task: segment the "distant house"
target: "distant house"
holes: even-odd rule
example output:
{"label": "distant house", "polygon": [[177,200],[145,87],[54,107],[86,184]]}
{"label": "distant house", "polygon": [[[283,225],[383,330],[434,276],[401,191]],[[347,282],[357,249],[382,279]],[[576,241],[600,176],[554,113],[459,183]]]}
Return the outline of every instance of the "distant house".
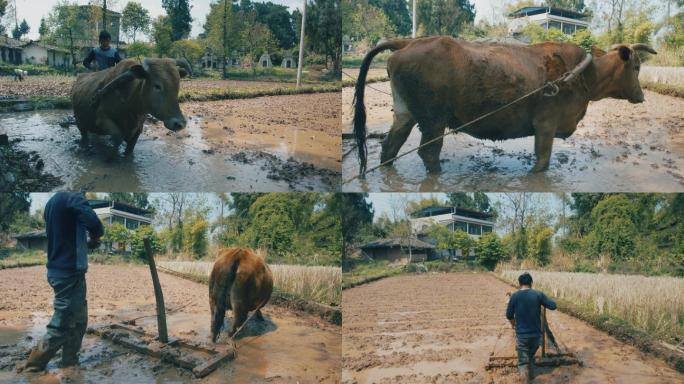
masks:
{"label": "distant house", "polygon": [[0,36],[0,62],[10,64],[14,64],[16,65],[23,64],[23,47],[26,43],[22,41],[4,36]]}
{"label": "distant house", "polygon": [[283,61],[282,59],[281,66],[283,68],[295,68],[296,66],[296,62],[294,58],[293,57],[293,53],[289,50],[284,53]]}
{"label": "distant house", "polygon": [[19,234],[12,236],[16,241],[16,247],[20,249],[27,250],[34,250],[47,251],[47,236],[45,230],[38,230]]}
{"label": "distant house", "polygon": [[537,24],[548,30],[554,28],[559,30],[566,34],[571,35],[580,30],[589,28],[590,22],[590,15],[572,10],[554,7],[540,6],[529,6],[518,9],[507,16],[512,19],[508,25],[509,32],[514,36],[518,35],[523,28],[531,23]]}
{"label": "distant house", "polygon": [[268,52],[264,52],[260,57],[258,63],[258,67],[263,68],[272,68],[272,62],[270,56]]}
{"label": "distant house", "polygon": [[[413,232],[417,234],[418,238],[429,243],[434,244],[435,240],[431,238],[427,232],[433,225],[441,225],[445,226],[452,231],[462,231],[466,233],[476,241],[483,234],[493,232],[495,224],[494,215],[491,213],[458,207],[438,206],[431,206],[422,209],[414,214],[410,220],[410,224]],[[444,251],[434,253],[437,258],[449,257],[456,258],[460,257],[460,250],[442,250]],[[474,257],[474,251],[472,251],[468,257]]]}
{"label": "distant house", "polygon": [[41,41],[29,41],[22,48],[24,60],[24,63],[38,65],[49,65],[55,67],[69,67],[71,62],[71,57],[68,49],[42,43]]}
{"label": "distant house", "polygon": [[[133,206],[133,205],[115,201],[103,200],[88,200],[89,203],[103,224],[110,224],[119,223],[129,230],[134,231],[143,226],[147,226],[151,224],[151,211]],[[102,244],[100,249],[108,252],[114,250],[122,250],[126,252],[130,252],[130,244],[128,244],[124,250],[117,242],[108,242]]]}
{"label": "distant house", "polygon": [[377,261],[388,261],[392,263],[408,264],[409,260],[409,248],[412,262],[420,262],[428,260],[435,247],[431,244],[427,243],[416,238],[409,240],[409,238],[391,238],[387,239],[379,239],[364,244],[359,247],[363,255]]}

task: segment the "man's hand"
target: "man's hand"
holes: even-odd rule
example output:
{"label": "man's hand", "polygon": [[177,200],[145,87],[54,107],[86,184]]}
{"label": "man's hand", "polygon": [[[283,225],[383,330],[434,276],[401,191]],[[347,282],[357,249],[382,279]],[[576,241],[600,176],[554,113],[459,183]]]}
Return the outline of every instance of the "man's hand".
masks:
{"label": "man's hand", "polygon": [[515,319],[511,319],[513,320],[510,320],[510,323],[513,329],[515,329],[516,324]]}
{"label": "man's hand", "polygon": [[91,238],[88,242],[87,245],[90,250],[92,250],[97,248],[100,246],[101,242],[99,237],[95,238]]}

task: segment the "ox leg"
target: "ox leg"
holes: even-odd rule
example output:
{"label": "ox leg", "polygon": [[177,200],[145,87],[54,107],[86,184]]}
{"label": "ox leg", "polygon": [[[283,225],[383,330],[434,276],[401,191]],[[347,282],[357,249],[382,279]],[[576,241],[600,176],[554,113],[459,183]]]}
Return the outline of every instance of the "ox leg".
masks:
{"label": "ox leg", "polygon": [[421,146],[439,137],[440,138],[431,143],[422,147],[417,151],[423,161],[426,168],[429,173],[438,173],[441,171],[441,167],[439,159],[443,143],[443,138],[441,137],[444,133],[446,126],[442,125],[443,126],[421,126],[422,135],[421,140]]}
{"label": "ox leg", "polygon": [[[398,153],[400,149],[407,139],[412,129],[416,122],[408,112],[396,112],[395,110],[393,123],[389,132],[382,144],[381,159],[381,164],[395,157]],[[391,161],[385,165],[392,165]]]}
{"label": "ox leg", "polygon": [[264,318],[262,313],[260,309],[257,309],[256,312],[255,316],[257,320],[262,321],[264,321]]}
{"label": "ox leg", "polygon": [[79,143],[79,145],[83,148],[87,148],[89,144],[89,136],[88,132],[84,129],[79,129],[81,135],[81,139]]}
{"label": "ox leg", "polygon": [[130,139],[126,140],[126,145],[125,154],[126,156],[130,156],[132,154],[137,142],[139,137],[141,133],[141,131],[139,131],[133,135]]}
{"label": "ox leg", "polygon": [[548,170],[552,151],[552,147],[555,134],[554,130],[550,129],[545,129],[537,129],[535,136],[535,147],[536,163],[530,172],[533,173],[542,172]]}

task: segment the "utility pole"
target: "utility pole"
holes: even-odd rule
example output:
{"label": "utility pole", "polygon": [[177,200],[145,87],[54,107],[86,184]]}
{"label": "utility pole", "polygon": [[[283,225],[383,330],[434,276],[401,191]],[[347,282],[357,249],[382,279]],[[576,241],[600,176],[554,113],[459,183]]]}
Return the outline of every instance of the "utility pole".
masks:
{"label": "utility pole", "polygon": [[228,14],[227,9],[227,5],[229,0],[224,0],[223,15],[223,69],[222,74],[223,79],[227,79],[227,22],[227,16]]}
{"label": "utility pole", "polygon": [[416,14],[417,14],[416,7],[416,0],[413,0],[412,3],[412,38],[416,38],[417,21]]}
{"label": "utility pole", "polygon": [[301,24],[300,40],[299,49],[298,60],[297,77],[296,86],[300,88],[301,82],[301,77],[303,62],[304,40],[305,31],[306,9],[306,1],[308,0],[303,0],[303,6]]}

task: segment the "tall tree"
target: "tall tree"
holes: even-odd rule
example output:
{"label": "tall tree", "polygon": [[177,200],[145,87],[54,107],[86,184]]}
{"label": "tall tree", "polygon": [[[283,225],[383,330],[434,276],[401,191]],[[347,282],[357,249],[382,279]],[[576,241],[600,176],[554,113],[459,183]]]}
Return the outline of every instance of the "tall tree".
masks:
{"label": "tall tree", "polygon": [[256,20],[267,26],[274,36],[277,44],[280,48],[287,49],[292,48],[295,44],[296,35],[294,30],[294,26],[292,22],[292,18],[286,6],[273,3],[269,1],[264,3],[258,2],[253,3],[253,7],[257,14]]}
{"label": "tall tree", "polygon": [[336,193],[329,199],[328,208],[333,214],[341,217],[342,243],[342,257],[343,261],[347,259],[349,249],[365,225],[371,225],[373,220],[374,211],[371,203],[366,201],[367,194],[358,194]]}
{"label": "tall tree", "polygon": [[[7,10],[8,2],[8,0],[0,0],[0,20],[2,20],[6,14]],[[5,33],[5,26],[0,23],[0,35],[1,35]]]}
{"label": "tall tree", "polygon": [[191,30],[191,23],[193,20],[190,13],[190,7],[189,0],[162,0],[162,6],[165,10],[168,16],[171,29],[171,41],[174,41],[187,38]]}
{"label": "tall tree", "polygon": [[152,39],[155,43],[155,47],[158,57],[169,56],[173,42],[171,38],[172,30],[171,24],[167,16],[159,16],[152,22]]}
{"label": "tall tree", "polygon": [[133,42],[136,43],[136,34],[139,32],[144,33],[148,33],[150,29],[150,23],[151,19],[148,10],[146,9],[139,3],[131,1],[127,3],[122,13],[121,27],[122,31],[131,37]]}
{"label": "tall tree", "polygon": [[72,60],[72,67],[76,69],[77,59],[76,53],[77,49],[76,44],[76,39],[85,35],[88,27],[88,20],[82,18],[81,10],[77,2],[71,2],[67,0],[60,0],[50,13],[49,22],[53,27],[54,33],[52,37],[53,42],[57,45],[68,49]]}
{"label": "tall tree", "polygon": [[39,34],[41,39],[43,39],[49,32],[49,31],[45,18],[41,18],[39,29]]}
{"label": "tall tree", "polygon": [[409,5],[410,3],[404,0],[369,0],[368,3],[381,9],[385,15],[389,18],[389,21],[396,33],[402,36],[408,36],[411,32],[411,17],[409,9]]}
{"label": "tall tree", "polygon": [[13,192],[11,193],[0,193],[0,215],[3,219],[0,222],[0,234],[6,235],[17,216],[21,214],[28,214],[31,202],[30,196],[28,192]]}
{"label": "tall tree", "polygon": [[475,6],[468,0],[424,0],[419,3],[418,8],[418,22],[425,35],[446,35],[459,36],[463,29],[473,25],[475,17]]}
{"label": "tall tree", "polygon": [[310,48],[315,52],[323,53],[326,58],[326,64],[330,58],[331,69],[334,74],[341,74],[341,55],[342,25],[340,4],[340,0],[309,0],[307,4],[306,37]]}

